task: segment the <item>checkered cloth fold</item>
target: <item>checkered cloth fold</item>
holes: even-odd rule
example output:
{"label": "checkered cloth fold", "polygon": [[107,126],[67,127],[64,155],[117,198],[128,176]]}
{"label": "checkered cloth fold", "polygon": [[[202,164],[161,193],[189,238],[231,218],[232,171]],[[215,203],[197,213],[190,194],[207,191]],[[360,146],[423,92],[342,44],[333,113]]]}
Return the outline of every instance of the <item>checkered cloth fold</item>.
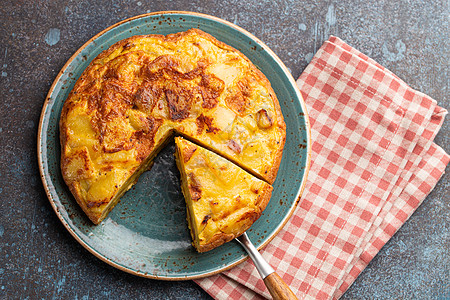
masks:
{"label": "checkered cloth fold", "polygon": [[[316,54],[297,82],[307,106],[311,124],[312,162],[305,191],[299,204],[290,220],[273,240],[261,253],[299,298],[326,299],[339,298],[378,252],[417,208],[433,188],[444,172],[450,158],[433,140],[440,128],[447,112],[428,96],[413,89],[392,73],[336,37],[331,37]],[[251,261],[247,261],[221,274],[195,281],[215,299],[246,299],[271,298]]]}

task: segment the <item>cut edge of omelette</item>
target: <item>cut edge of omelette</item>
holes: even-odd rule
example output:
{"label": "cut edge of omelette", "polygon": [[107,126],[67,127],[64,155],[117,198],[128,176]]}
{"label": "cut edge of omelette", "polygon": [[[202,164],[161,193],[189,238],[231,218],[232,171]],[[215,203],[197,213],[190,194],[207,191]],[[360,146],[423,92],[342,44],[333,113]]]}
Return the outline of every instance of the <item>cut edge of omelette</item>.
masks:
{"label": "cut edge of omelette", "polygon": [[198,252],[205,252],[213,249],[239,236],[249,229],[255,221],[259,218],[269,202],[273,187],[264,181],[260,180],[228,160],[215,153],[193,143],[181,137],[175,137],[176,150],[175,155],[177,165],[181,175],[182,189],[185,198],[187,210],[187,219],[194,246]]}

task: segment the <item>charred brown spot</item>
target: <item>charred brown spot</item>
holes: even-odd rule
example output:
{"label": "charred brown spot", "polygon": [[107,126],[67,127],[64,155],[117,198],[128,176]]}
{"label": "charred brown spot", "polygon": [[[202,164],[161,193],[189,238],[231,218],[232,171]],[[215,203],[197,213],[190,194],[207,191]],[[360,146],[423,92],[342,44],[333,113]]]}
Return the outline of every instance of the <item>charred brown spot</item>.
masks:
{"label": "charred brown spot", "polygon": [[142,139],[145,135],[145,133],[146,135],[145,130],[138,130],[134,132],[133,131],[132,138],[130,139],[134,139],[138,140]]}
{"label": "charred brown spot", "polygon": [[77,94],[77,93],[84,94],[90,94],[97,91],[97,82],[96,78],[93,77],[95,76],[86,76],[80,78],[80,84],[75,87],[74,89],[74,93]]}
{"label": "charred brown spot", "polygon": [[93,70],[94,73],[103,71],[103,80],[114,79],[119,81],[123,87],[134,84],[134,79],[137,74],[127,68],[131,64],[138,64],[140,63],[136,60],[136,56],[132,53],[127,53],[118,56],[110,61],[105,65],[97,70]]}
{"label": "charred brown spot", "polygon": [[247,79],[246,78],[242,78],[237,84],[238,87],[240,91],[244,97],[250,97],[252,93],[252,88]]}
{"label": "charred brown spot", "polygon": [[214,127],[212,123],[213,121],[214,120],[210,117],[204,116],[202,113],[198,118],[197,116],[196,123],[198,128],[197,130],[199,135],[203,130],[203,129],[206,124],[206,132],[215,134],[216,133],[219,131],[219,128]]}
{"label": "charred brown spot", "polygon": [[162,55],[149,62],[147,61],[145,67],[141,69],[141,75],[151,80],[154,79],[159,79],[153,77],[157,76],[155,77],[160,77],[162,69],[163,70],[172,70],[170,71],[176,70],[176,69],[179,65],[179,60],[174,57],[175,56],[167,55]]}
{"label": "charred brown spot", "polygon": [[123,51],[127,50],[133,47],[134,45],[135,47],[135,44],[130,42],[127,42],[123,47]]}
{"label": "charred brown spot", "polygon": [[165,92],[166,100],[168,104],[170,117],[173,120],[181,120],[185,119],[189,117],[191,104],[193,97],[192,93],[186,89],[175,87],[177,88],[171,89],[167,89]]}
{"label": "charred brown spot", "polygon": [[[201,97],[203,100],[202,107],[210,109],[216,106],[218,102],[218,98],[224,89],[224,81],[211,74],[203,74],[208,63],[204,61],[199,61],[196,68],[184,73],[179,70],[180,62],[174,56],[168,55],[163,55],[150,62],[147,62],[145,67],[141,68],[140,75],[144,78],[145,86],[144,90],[139,89],[135,97],[135,102],[137,106],[142,106],[148,110],[153,108],[160,96],[164,94],[169,110],[171,120],[182,120],[189,117],[192,105]],[[201,77],[199,81],[192,82],[197,80]]]}
{"label": "charred brown spot", "polygon": [[225,100],[227,106],[234,111],[242,116],[245,111],[250,105],[250,98],[252,94],[252,88],[247,79],[243,77],[237,84],[232,94],[228,96]]}
{"label": "charred brown spot", "polygon": [[110,164],[106,164],[108,165],[103,166],[100,168],[101,172],[109,172],[113,170],[115,168]]}
{"label": "charred brown spot", "polygon": [[227,106],[235,112],[240,115],[242,115],[246,109],[249,103],[248,99],[247,99],[243,96],[241,92],[238,92],[228,96],[225,100]]}
{"label": "charred brown spot", "polygon": [[164,94],[169,110],[171,120],[182,120],[189,117],[192,105],[196,102],[200,92],[204,92],[207,98],[211,101],[217,97],[217,85],[216,80],[211,79],[207,80],[200,79],[201,84],[199,85],[191,81],[203,75],[205,63],[198,63],[197,67],[190,71],[185,73],[177,69],[180,63],[176,58],[170,55],[163,55],[146,64],[147,65],[141,69],[140,74],[144,79],[145,83],[145,91],[138,90],[136,97],[136,104],[143,103],[150,103],[149,107],[152,108],[159,98]]}
{"label": "charred brown spot", "polygon": [[199,135],[203,132],[205,125],[205,123],[203,121],[203,115],[200,115],[196,120],[197,130],[197,134]]}
{"label": "charred brown spot", "polygon": [[[119,132],[109,123],[114,123],[121,122],[125,115],[127,110],[131,107],[133,102],[132,97],[134,87],[124,85],[123,83],[116,79],[111,78],[104,81],[102,86],[97,92],[90,95],[88,99],[88,112],[92,113],[91,124],[92,128],[98,133],[100,143],[102,143],[106,140],[117,140],[121,137],[123,137],[123,132]],[[120,151],[124,144],[116,142],[114,146],[108,148],[113,152]]]}
{"label": "charred brown spot", "polygon": [[96,92],[88,96],[87,105],[87,113],[90,114],[98,109],[101,98],[98,92]]}
{"label": "charred brown spot", "polygon": [[133,145],[136,148],[137,154],[136,160],[140,161],[144,161],[146,157],[147,157],[149,153],[149,149],[153,148],[154,144],[154,138],[157,131],[163,122],[164,121],[160,119],[156,119],[152,117],[146,117],[146,125],[144,129],[136,131],[133,133],[129,143]]}
{"label": "charred brown spot", "polygon": [[139,109],[147,112],[151,112],[159,99],[160,99],[163,93],[162,89],[159,85],[150,83],[151,82],[146,82],[140,86],[134,96],[134,105]]}
{"label": "charred brown spot", "polygon": [[241,148],[239,144],[234,140],[229,140],[227,144],[228,147],[232,150],[237,153],[241,153]]}
{"label": "charred brown spot", "polygon": [[107,153],[114,153],[124,150],[122,151],[127,151],[131,149],[133,145],[123,142],[118,145],[119,146],[113,147],[108,147],[104,146],[103,149],[104,152]]}
{"label": "charred brown spot", "polygon": [[104,74],[103,75],[103,79],[105,80],[113,78],[114,79],[119,79],[119,76],[117,68],[108,68]]}
{"label": "charred brown spot", "polygon": [[163,121],[160,119],[156,119],[152,117],[147,117],[140,120],[144,123],[143,129],[134,131],[128,139],[113,139],[112,141],[115,142],[111,145],[106,145],[105,137],[108,137],[108,141],[111,141],[111,136],[112,137],[117,136],[122,133],[110,129],[105,125],[101,130],[104,134],[100,134],[100,142],[103,146],[103,151],[106,153],[115,153],[121,151],[127,151],[134,148],[136,149],[137,153],[136,159],[142,162],[149,153],[149,149],[153,148],[154,142],[154,137],[156,132],[161,125]]}
{"label": "charred brown spot", "polygon": [[87,201],[86,204],[88,208],[96,207],[100,207],[101,205],[109,203],[109,200],[106,200],[106,199],[102,201]]}
{"label": "charred brown spot", "polygon": [[192,146],[194,147],[189,147],[185,149],[183,155],[183,159],[184,163],[187,163],[190,159],[194,153],[197,149],[197,147],[196,147]]}
{"label": "charred brown spot", "polygon": [[198,63],[198,67],[194,69],[193,70],[186,73],[179,73],[180,78],[184,79],[185,80],[192,80],[200,76],[204,71],[204,67],[199,65]]}
{"label": "charred brown spot", "polygon": [[237,223],[242,221],[246,221],[246,220],[251,224],[253,224],[260,216],[262,214],[255,211],[248,211],[246,212],[240,216],[240,218],[235,222]]}
{"label": "charred brown spot", "polygon": [[218,102],[218,98],[223,91],[225,85],[223,81],[217,77],[212,74],[208,74],[206,75],[202,75],[202,78],[199,84],[201,93],[203,98],[202,108],[210,109],[216,106]]}
{"label": "charred brown spot", "polygon": [[163,79],[176,80],[192,80],[200,76],[204,71],[205,64],[199,62],[196,68],[188,72],[184,73],[178,70],[180,63],[178,59],[173,56],[169,55],[161,55],[152,61],[146,63],[146,66],[141,69],[140,74],[145,80],[150,81],[155,81]]}
{"label": "charred brown spot", "polygon": [[197,201],[201,198],[201,194],[202,192],[200,184],[193,173],[189,173],[188,175],[189,179],[189,185],[188,185],[191,196],[191,198],[193,201]]}
{"label": "charred brown spot", "polygon": [[210,215],[206,215],[203,219],[201,223],[202,225],[206,225],[209,219],[211,219],[211,216]]}

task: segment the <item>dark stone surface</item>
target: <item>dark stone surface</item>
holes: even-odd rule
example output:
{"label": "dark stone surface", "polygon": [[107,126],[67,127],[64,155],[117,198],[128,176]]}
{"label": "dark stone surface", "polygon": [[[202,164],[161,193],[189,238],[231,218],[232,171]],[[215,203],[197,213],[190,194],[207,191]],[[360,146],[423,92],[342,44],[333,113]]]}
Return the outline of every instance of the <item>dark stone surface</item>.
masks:
{"label": "dark stone surface", "polygon": [[[12,0],[0,4],[0,62],[0,154],[0,248],[0,298],[61,298],[84,299],[92,298],[143,299],[209,299],[210,297],[193,282],[163,282],[141,278],[116,270],[93,256],[73,239],[54,214],[40,181],[36,155],[36,141],[40,112],[51,83],[68,58],[92,36],[116,22],[142,13],[166,10],[183,10],[207,13],[233,22],[257,36],[277,53],[297,79],[313,55],[330,34],[338,36],[391,70],[413,87],[433,97],[441,106],[449,108],[448,89],[448,37],[448,1],[369,1],[365,3],[350,1],[239,1],[55,1],[34,1]],[[425,299],[450,297],[450,221],[449,176],[447,173],[419,209],[382,250],[344,296],[343,299]],[[436,140],[446,151],[450,151],[449,122],[446,120]]]}

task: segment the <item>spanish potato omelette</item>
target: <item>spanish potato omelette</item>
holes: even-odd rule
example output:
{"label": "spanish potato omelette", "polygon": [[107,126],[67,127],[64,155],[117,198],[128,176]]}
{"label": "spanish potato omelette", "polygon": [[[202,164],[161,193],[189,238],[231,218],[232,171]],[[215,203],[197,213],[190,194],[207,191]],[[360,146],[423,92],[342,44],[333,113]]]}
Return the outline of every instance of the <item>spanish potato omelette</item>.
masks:
{"label": "spanish potato omelette", "polygon": [[65,102],[60,119],[61,157],[61,166],[63,177],[81,208],[95,224],[99,224],[117,202],[122,194],[133,184],[174,132],[183,135],[231,160],[246,170],[270,183],[274,181],[280,163],[285,137],[285,125],[276,97],[265,76],[241,53],[200,30],[192,29],[185,32],[165,36],[159,35],[135,36],[118,42],[94,59],[79,79]]}
{"label": "spanish potato omelette", "polygon": [[268,203],[273,189],[271,185],[255,177],[224,158],[181,137],[176,137],[176,162],[181,174],[182,190],[186,200],[188,224],[190,229],[194,247],[200,252],[208,251],[239,236],[247,230],[261,215]]}

